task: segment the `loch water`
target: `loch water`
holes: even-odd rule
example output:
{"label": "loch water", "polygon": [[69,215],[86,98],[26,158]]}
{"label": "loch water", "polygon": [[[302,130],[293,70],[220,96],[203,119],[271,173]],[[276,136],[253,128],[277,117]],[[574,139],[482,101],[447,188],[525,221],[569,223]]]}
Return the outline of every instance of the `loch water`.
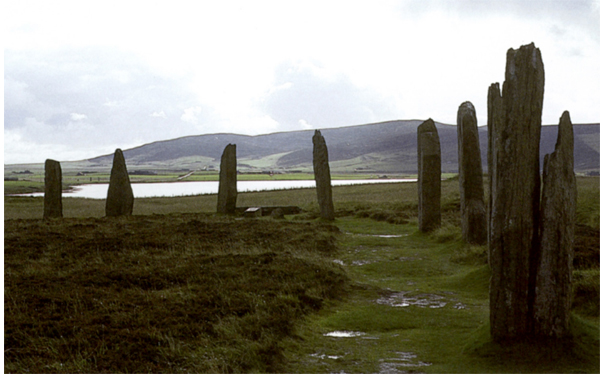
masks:
{"label": "loch water", "polygon": [[[155,183],[132,183],[133,194],[136,198],[188,196],[206,194],[214,194],[218,193],[219,181],[191,181],[187,182]],[[273,190],[307,188],[315,188],[315,180],[268,180],[266,181],[238,181],[237,186],[238,192],[266,191]],[[96,199],[106,199],[108,188],[108,184],[85,184],[76,186],[71,190],[63,191],[63,197],[87,198]],[[331,180],[333,186],[383,183],[416,182],[416,179],[363,179],[359,180]],[[43,196],[43,192],[18,195],[16,196]]]}

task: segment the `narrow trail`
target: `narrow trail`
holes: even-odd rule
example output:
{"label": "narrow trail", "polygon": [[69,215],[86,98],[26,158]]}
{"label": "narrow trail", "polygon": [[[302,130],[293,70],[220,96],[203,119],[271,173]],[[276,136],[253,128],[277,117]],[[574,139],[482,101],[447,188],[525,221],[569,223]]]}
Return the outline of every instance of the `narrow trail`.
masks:
{"label": "narrow trail", "polygon": [[452,262],[450,244],[440,244],[417,232],[414,225],[395,225],[377,222],[367,219],[342,219],[335,222],[344,233],[340,240],[341,253],[333,261],[344,268],[354,283],[347,300],[332,306],[310,320],[310,331],[304,331],[306,341],[292,368],[294,372],[360,373],[399,373],[440,372],[439,360],[449,354],[458,354],[460,349],[454,340],[478,327],[488,315],[485,295],[480,292],[462,292],[457,285],[462,285],[461,280],[480,267],[459,265]]}
{"label": "narrow trail", "polygon": [[189,177],[194,174],[195,171],[192,171],[184,175],[177,178],[178,181],[180,181]]}

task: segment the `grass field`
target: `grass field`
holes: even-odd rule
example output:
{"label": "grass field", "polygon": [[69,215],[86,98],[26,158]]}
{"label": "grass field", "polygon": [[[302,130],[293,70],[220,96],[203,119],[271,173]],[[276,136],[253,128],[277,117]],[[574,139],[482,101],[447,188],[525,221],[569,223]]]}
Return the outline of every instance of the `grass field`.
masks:
{"label": "grass field", "polygon": [[600,292],[598,262],[600,203],[599,178],[578,178],[574,305],[572,338],[557,343],[503,347],[492,344],[489,335],[487,247],[467,246],[460,239],[459,191],[456,178],[442,182],[443,225],[427,236],[417,231],[417,184],[409,183],[334,187],[336,219],[332,224],[319,222],[315,189],[245,193],[238,195],[238,206],[275,205],[298,205],[305,211],[278,221],[270,218],[245,219],[215,215],[216,196],[136,199],[133,218],[104,219],[104,200],[63,198],[65,219],[41,221],[43,198],[5,197],[5,372],[13,372],[371,372],[475,372],[598,372],[599,333],[598,296]]}

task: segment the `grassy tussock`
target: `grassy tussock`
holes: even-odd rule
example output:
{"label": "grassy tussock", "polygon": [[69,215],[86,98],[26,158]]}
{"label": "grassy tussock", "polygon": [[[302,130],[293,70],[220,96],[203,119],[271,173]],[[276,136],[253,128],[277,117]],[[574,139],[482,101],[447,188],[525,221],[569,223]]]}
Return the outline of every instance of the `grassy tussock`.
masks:
{"label": "grassy tussock", "polygon": [[237,220],[199,215],[173,215],[165,217],[155,216],[124,219],[68,219],[60,221],[5,221],[5,370],[21,372],[169,372],[174,370],[236,372],[282,370],[284,360],[281,341],[294,334],[296,323],[309,313],[319,310],[329,299],[341,297],[345,288],[346,276],[326,257],[335,252],[335,227],[318,224],[298,224],[257,220]]}

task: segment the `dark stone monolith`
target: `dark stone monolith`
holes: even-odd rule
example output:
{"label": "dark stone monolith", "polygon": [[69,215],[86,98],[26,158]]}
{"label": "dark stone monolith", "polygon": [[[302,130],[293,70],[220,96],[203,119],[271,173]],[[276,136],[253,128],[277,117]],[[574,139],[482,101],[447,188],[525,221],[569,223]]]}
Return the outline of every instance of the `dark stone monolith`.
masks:
{"label": "dark stone monolith", "polygon": [[43,219],[54,218],[59,218],[63,217],[62,206],[62,173],[60,164],[58,161],[47,159],[45,162],[45,182],[44,205]]}
{"label": "dark stone monolith", "polygon": [[128,174],[124,157],[121,149],[117,149],[114,155],[106,203],[105,213],[107,217],[122,216],[128,216],[132,215],[134,202],[134,197]]}
{"label": "dark stone monolith", "polygon": [[228,144],[224,150],[221,158],[219,180],[218,198],[217,205],[217,213],[226,214],[234,214],[237,200],[237,169],[236,144]]}
{"label": "dark stone monolith", "polygon": [[423,232],[430,232],[440,227],[441,223],[441,153],[438,133],[435,124],[431,118],[419,125],[417,132],[418,152],[418,208],[419,230]]}
{"label": "dark stone monolith", "polygon": [[316,184],[317,196],[320,209],[321,218],[328,220],[334,220],[334,210],[332,194],[330,171],[328,159],[328,152],[325,140],[319,130],[315,130],[315,133],[312,139],[313,143],[313,165]]}
{"label": "dark stone monolith", "polygon": [[492,338],[496,341],[520,339],[531,333],[533,297],[535,293],[535,266],[539,253],[538,231],[540,187],[539,149],[544,88],[544,68],[540,52],[533,43],[515,50],[511,49],[507,52],[506,68],[500,109],[492,107],[492,112],[501,111],[493,120],[493,125],[489,135],[493,144],[492,167],[490,238],[489,242],[491,275],[490,294],[490,318]]}
{"label": "dark stone monolith", "polygon": [[[488,212],[487,216],[488,220],[488,242],[490,242],[490,232],[491,216],[494,196],[491,192],[493,189],[495,172],[494,171],[494,154],[495,154],[494,150],[497,146],[495,143],[500,141],[499,137],[493,137],[492,134],[496,125],[503,122],[502,115],[502,99],[499,84],[495,83],[489,87],[487,100],[488,122],[488,147],[487,152],[488,174],[488,185],[489,189],[488,204]],[[490,263],[490,251],[488,251],[488,263]]]}
{"label": "dark stone monolith", "polygon": [[538,336],[560,338],[564,337],[568,334],[570,314],[572,299],[572,279],[574,248],[574,233],[577,193],[576,181],[574,171],[574,146],[573,127],[570,119],[569,112],[565,111],[560,119],[558,131],[558,137],[554,153],[545,156],[544,161],[540,229],[540,241],[541,245],[536,283],[536,293],[534,307],[534,333]]}
{"label": "dark stone monolith", "polygon": [[462,237],[464,241],[470,244],[481,245],[487,243],[487,213],[484,201],[483,178],[476,113],[474,106],[471,102],[464,102],[459,108],[457,116],[458,146],[460,199],[461,217]]}

